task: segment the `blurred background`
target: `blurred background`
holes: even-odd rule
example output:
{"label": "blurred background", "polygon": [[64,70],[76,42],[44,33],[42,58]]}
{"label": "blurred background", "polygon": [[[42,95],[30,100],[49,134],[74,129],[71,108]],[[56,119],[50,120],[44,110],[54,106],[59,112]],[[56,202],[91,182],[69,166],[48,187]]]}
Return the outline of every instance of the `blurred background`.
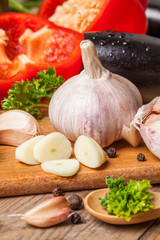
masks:
{"label": "blurred background", "polygon": [[[42,0],[30,0],[32,1],[26,0],[0,0],[0,13],[11,11],[14,11],[28,13],[32,13],[36,14],[40,5]],[[149,3],[146,13],[148,20],[149,25],[147,34],[152,36],[159,37],[160,37],[160,0],[149,0]]]}
{"label": "blurred background", "polygon": [[25,0],[0,0],[0,12],[15,11],[29,13],[37,13],[38,9],[38,8],[40,5],[41,1],[39,0],[31,0],[33,1]]}

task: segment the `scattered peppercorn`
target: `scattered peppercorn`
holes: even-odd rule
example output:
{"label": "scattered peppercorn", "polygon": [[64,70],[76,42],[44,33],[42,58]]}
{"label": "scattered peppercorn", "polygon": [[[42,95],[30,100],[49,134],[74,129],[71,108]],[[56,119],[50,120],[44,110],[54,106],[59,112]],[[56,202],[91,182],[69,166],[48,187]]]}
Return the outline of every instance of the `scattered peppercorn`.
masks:
{"label": "scattered peppercorn", "polygon": [[71,209],[74,210],[80,209],[82,205],[83,201],[81,197],[79,195],[75,194],[71,196],[68,200],[70,204]]}
{"label": "scattered peppercorn", "polygon": [[109,158],[113,158],[116,157],[116,149],[112,147],[108,149],[107,150],[107,154]]}
{"label": "scattered peppercorn", "polygon": [[55,187],[52,191],[52,192],[55,198],[56,197],[64,195],[63,194],[63,192],[61,188]]}
{"label": "scattered peppercorn", "polygon": [[73,213],[71,217],[71,221],[73,224],[77,224],[81,222],[81,216],[77,213]]}
{"label": "scattered peppercorn", "polygon": [[139,153],[137,156],[137,160],[140,161],[145,161],[145,155],[143,153]]}

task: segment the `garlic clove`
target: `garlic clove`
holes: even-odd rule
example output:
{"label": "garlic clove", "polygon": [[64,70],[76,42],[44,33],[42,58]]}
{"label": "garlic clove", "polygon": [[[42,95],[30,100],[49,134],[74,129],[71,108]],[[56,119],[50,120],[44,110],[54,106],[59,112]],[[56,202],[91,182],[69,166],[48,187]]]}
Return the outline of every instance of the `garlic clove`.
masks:
{"label": "garlic clove", "polygon": [[80,135],[82,136],[79,136],[75,143],[74,148],[75,155],[78,160],[84,165],[91,168],[97,168],[101,166],[106,160],[106,154],[98,143],[93,139],[87,136],[86,136]]}
{"label": "garlic clove", "polygon": [[58,159],[60,160],[55,160],[42,163],[41,166],[44,171],[50,173],[58,175],[64,177],[70,177],[76,174],[79,169],[79,161],[75,159]]}
{"label": "garlic clove", "polygon": [[134,125],[138,130],[143,140],[148,148],[153,154],[159,158],[160,158],[160,97],[155,97],[151,102],[147,104],[142,106],[138,111],[134,118],[133,123]]}
{"label": "garlic clove", "polygon": [[10,145],[14,146],[18,146],[29,139],[33,137],[37,136],[41,134],[41,130],[38,122],[33,116],[26,112],[21,110],[10,110],[1,114],[0,115],[0,144]]}
{"label": "garlic clove", "polygon": [[144,123],[144,125],[149,127],[154,130],[159,131],[160,131],[160,115],[154,114],[152,114],[148,116],[143,123]]}
{"label": "garlic clove", "polygon": [[137,147],[140,143],[141,139],[141,136],[139,132],[135,127],[133,123],[131,121],[130,127],[123,126],[122,131],[122,138],[132,145],[133,147]]}
{"label": "garlic clove", "polygon": [[20,145],[20,146],[17,147],[15,153],[15,158],[20,161],[27,164],[32,165],[40,164],[39,162],[35,160],[33,153],[33,149],[34,147],[38,142],[39,141],[46,136],[42,135],[38,135],[40,136],[37,136],[28,140]]}
{"label": "garlic clove", "polygon": [[33,150],[33,153],[35,158],[38,162],[42,163],[46,161],[62,159],[67,159],[71,156],[72,152],[72,149],[70,141],[62,134],[58,132],[54,132],[49,134],[39,141],[35,146]]}
{"label": "garlic clove", "polygon": [[65,221],[68,219],[71,213],[71,211],[69,203],[66,198],[62,196],[58,196],[47,200],[43,202],[37,206],[30,210],[21,217],[22,220],[32,225],[39,227],[47,227],[55,225]]}

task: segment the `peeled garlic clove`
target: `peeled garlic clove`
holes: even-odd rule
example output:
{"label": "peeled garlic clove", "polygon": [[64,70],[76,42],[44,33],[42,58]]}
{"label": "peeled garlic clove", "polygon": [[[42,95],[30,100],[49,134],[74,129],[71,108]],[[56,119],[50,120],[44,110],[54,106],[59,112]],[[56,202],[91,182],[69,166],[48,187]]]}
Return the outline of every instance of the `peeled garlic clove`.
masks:
{"label": "peeled garlic clove", "polygon": [[79,136],[75,143],[74,148],[75,155],[78,160],[84,165],[91,168],[97,168],[101,166],[106,160],[106,154],[98,143],[93,139],[87,136],[86,136],[80,135],[82,136]]}
{"label": "peeled garlic clove", "polygon": [[10,110],[1,114],[0,115],[0,144],[18,146],[29,139],[33,137],[37,136],[41,134],[41,130],[38,122],[33,116],[26,112],[21,110]]}
{"label": "peeled garlic clove", "polygon": [[66,221],[71,213],[71,211],[69,203],[66,198],[62,196],[58,196],[47,200],[43,202],[29,211],[23,215],[21,219],[26,222],[32,225],[39,227],[47,227],[55,225],[60,223]]}
{"label": "peeled garlic clove", "polygon": [[67,159],[71,156],[72,150],[71,144],[69,140],[62,134],[57,132],[54,132],[49,134],[39,141],[35,146],[33,150],[33,153],[35,158],[38,162],[42,163],[46,161],[61,159]]}
{"label": "peeled garlic clove", "polygon": [[58,160],[54,160],[42,163],[41,165],[42,169],[46,172],[51,173],[64,177],[69,177],[75,175],[79,169],[79,161],[75,159],[60,159]]}
{"label": "peeled garlic clove", "polygon": [[27,164],[32,165],[40,164],[39,162],[35,160],[33,153],[33,149],[34,147],[38,142],[39,141],[46,136],[42,135],[38,135],[40,136],[37,136],[28,140],[20,145],[20,146],[17,147],[15,153],[15,158],[20,161]]}
{"label": "peeled garlic clove", "polygon": [[81,49],[84,69],[80,74],[73,77],[68,80],[57,89],[52,98],[49,105],[49,118],[53,127],[58,131],[64,134],[69,140],[74,141],[81,135],[85,135],[92,138],[104,148],[114,142],[123,138],[122,133],[123,126],[130,127],[130,124],[134,117],[138,109],[142,104],[142,98],[138,89],[131,82],[124,78],[108,71],[102,66],[98,57],[94,46],[92,42],[87,40],[81,42]]}
{"label": "peeled garlic clove", "polygon": [[151,102],[147,104],[142,106],[138,111],[134,118],[133,123],[136,128],[137,128],[145,143],[149,149],[153,154],[159,158],[160,158],[160,97],[155,97]]}

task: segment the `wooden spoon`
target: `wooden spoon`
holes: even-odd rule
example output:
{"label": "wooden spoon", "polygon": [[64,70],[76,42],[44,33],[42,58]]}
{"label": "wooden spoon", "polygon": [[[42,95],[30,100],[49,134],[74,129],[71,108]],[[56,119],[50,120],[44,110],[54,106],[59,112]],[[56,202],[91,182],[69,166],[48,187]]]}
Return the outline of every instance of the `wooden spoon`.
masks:
{"label": "wooden spoon", "polygon": [[109,189],[105,188],[107,189],[101,189],[93,191],[87,195],[84,201],[84,206],[87,211],[92,215],[100,220],[101,220],[107,223],[121,225],[126,225],[139,223],[149,221],[160,217],[160,193],[158,192],[154,192],[150,191],[153,196],[152,203],[153,201],[154,208],[146,212],[140,213],[133,216],[130,221],[127,221],[123,218],[118,217],[113,215],[109,215],[104,207],[105,206],[100,205],[99,202],[99,197],[104,198],[106,194],[107,192],[108,194]]}

